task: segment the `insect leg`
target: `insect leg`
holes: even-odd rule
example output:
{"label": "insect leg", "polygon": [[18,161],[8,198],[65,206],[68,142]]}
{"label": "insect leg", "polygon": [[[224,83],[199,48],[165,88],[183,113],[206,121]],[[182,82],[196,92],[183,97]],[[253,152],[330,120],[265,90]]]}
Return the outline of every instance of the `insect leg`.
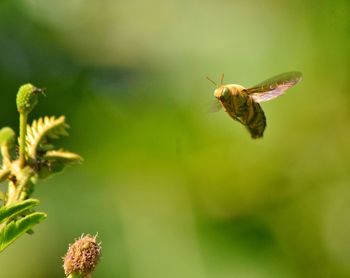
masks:
{"label": "insect leg", "polygon": [[233,116],[231,117],[236,120],[241,123],[241,124],[246,125],[239,117]]}
{"label": "insect leg", "polygon": [[237,100],[233,98],[232,98],[230,102],[226,103],[226,105],[224,105],[225,109],[226,112],[235,120],[236,120],[242,124],[245,125],[245,123],[241,120],[237,114]]}
{"label": "insect leg", "polygon": [[247,109],[245,115],[244,114],[244,119],[247,124],[250,123],[256,114],[254,102],[252,98],[248,97],[246,105]]}

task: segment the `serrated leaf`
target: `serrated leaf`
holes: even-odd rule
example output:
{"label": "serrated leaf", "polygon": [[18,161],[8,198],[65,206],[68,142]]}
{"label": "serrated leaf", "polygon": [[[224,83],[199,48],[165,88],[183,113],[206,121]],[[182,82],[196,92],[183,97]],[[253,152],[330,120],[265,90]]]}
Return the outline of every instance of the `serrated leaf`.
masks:
{"label": "serrated leaf", "polygon": [[22,235],[28,231],[34,226],[44,220],[47,216],[45,213],[38,212],[34,212],[16,221],[12,221],[0,230],[0,252],[1,252],[12,243]]}
{"label": "serrated leaf", "polygon": [[54,116],[50,117],[46,116],[46,117],[37,119],[39,120],[34,120],[31,126],[27,125],[27,134],[26,138],[28,155],[33,159],[36,159],[37,153],[39,150],[46,151],[52,149],[53,147],[49,142],[50,139],[56,139],[62,136],[68,136],[67,129],[69,127],[65,122],[65,117],[63,116],[56,118]]}
{"label": "serrated leaf", "polygon": [[27,200],[19,202],[11,206],[7,207],[1,207],[0,210],[0,223],[4,221],[14,217],[22,213],[31,208],[39,203],[39,200],[35,199],[27,199]]}
{"label": "serrated leaf", "polygon": [[65,151],[61,149],[62,150],[55,150],[49,151],[44,155],[44,159],[51,160],[56,160],[60,161],[64,163],[68,163],[79,162],[83,160],[82,157],[75,153],[69,152],[70,151]]}

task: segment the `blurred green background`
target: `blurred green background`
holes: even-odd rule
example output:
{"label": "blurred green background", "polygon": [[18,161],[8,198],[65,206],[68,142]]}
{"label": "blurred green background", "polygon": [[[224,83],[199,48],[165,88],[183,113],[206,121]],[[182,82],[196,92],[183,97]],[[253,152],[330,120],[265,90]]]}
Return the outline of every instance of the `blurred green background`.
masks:
{"label": "blurred green background", "polygon": [[[47,97],[42,97],[30,119],[45,115],[66,115],[70,127],[70,137],[58,142],[66,149],[80,153],[85,159],[84,164],[71,167],[61,174],[38,184],[34,196],[41,200],[40,210],[48,213],[48,219],[34,229],[36,234],[23,236],[0,255],[0,277],[63,277],[62,259],[68,244],[82,233],[98,233],[103,247],[103,257],[93,277],[158,278],[191,278],[350,277],[350,5],[348,0],[324,1],[285,0],[252,1],[243,0],[145,1],[79,0],[63,1],[23,0],[0,2],[0,73],[1,95],[0,126],[8,125],[18,129],[15,96],[20,85],[29,82],[47,89]],[[208,114],[205,107],[213,98],[214,86],[204,79],[207,75],[216,80],[225,72],[225,82],[251,86],[274,75],[291,70],[303,71],[304,80],[280,99],[262,104],[268,123],[264,139],[252,140],[248,132],[223,112]]]}

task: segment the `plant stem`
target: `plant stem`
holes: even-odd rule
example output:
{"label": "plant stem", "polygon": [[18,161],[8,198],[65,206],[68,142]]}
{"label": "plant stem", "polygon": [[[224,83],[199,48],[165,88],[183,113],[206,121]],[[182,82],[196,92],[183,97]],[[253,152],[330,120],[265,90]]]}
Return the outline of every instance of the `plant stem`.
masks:
{"label": "plant stem", "polygon": [[16,185],[11,181],[9,181],[7,196],[8,196],[6,202],[5,206],[8,206],[14,203],[15,203],[16,199]]}
{"label": "plant stem", "polygon": [[9,168],[11,167],[10,154],[9,149],[7,145],[2,145],[1,148],[1,152],[3,160],[3,164],[7,166]]}
{"label": "plant stem", "polygon": [[24,173],[22,177],[18,182],[16,189],[15,197],[17,201],[20,200],[25,200],[25,199],[27,196],[26,192],[25,192],[27,188],[30,184],[30,179],[32,175],[29,173]]}
{"label": "plant stem", "polygon": [[20,113],[20,131],[19,146],[20,156],[19,160],[19,164],[20,168],[23,168],[25,165],[25,154],[26,132],[27,126],[28,114],[26,113]]}

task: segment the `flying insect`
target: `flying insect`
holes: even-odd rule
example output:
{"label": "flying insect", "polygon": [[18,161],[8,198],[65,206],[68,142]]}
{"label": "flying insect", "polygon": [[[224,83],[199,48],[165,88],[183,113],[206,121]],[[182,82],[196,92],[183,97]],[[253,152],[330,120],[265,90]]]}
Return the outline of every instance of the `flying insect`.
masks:
{"label": "flying insect", "polygon": [[214,106],[216,111],[220,110],[222,106],[227,113],[228,113],[231,118],[239,122],[247,128],[253,139],[260,138],[262,137],[266,126],[266,118],[264,112],[259,103],[274,99],[284,94],[286,90],[294,86],[302,80],[302,74],[299,72],[286,72],[273,77],[262,82],[252,87],[248,88],[235,84],[230,84],[224,85],[223,83],[224,75],[221,76],[221,81],[220,86],[208,77],[206,78],[217,86],[214,93],[216,103]]}

